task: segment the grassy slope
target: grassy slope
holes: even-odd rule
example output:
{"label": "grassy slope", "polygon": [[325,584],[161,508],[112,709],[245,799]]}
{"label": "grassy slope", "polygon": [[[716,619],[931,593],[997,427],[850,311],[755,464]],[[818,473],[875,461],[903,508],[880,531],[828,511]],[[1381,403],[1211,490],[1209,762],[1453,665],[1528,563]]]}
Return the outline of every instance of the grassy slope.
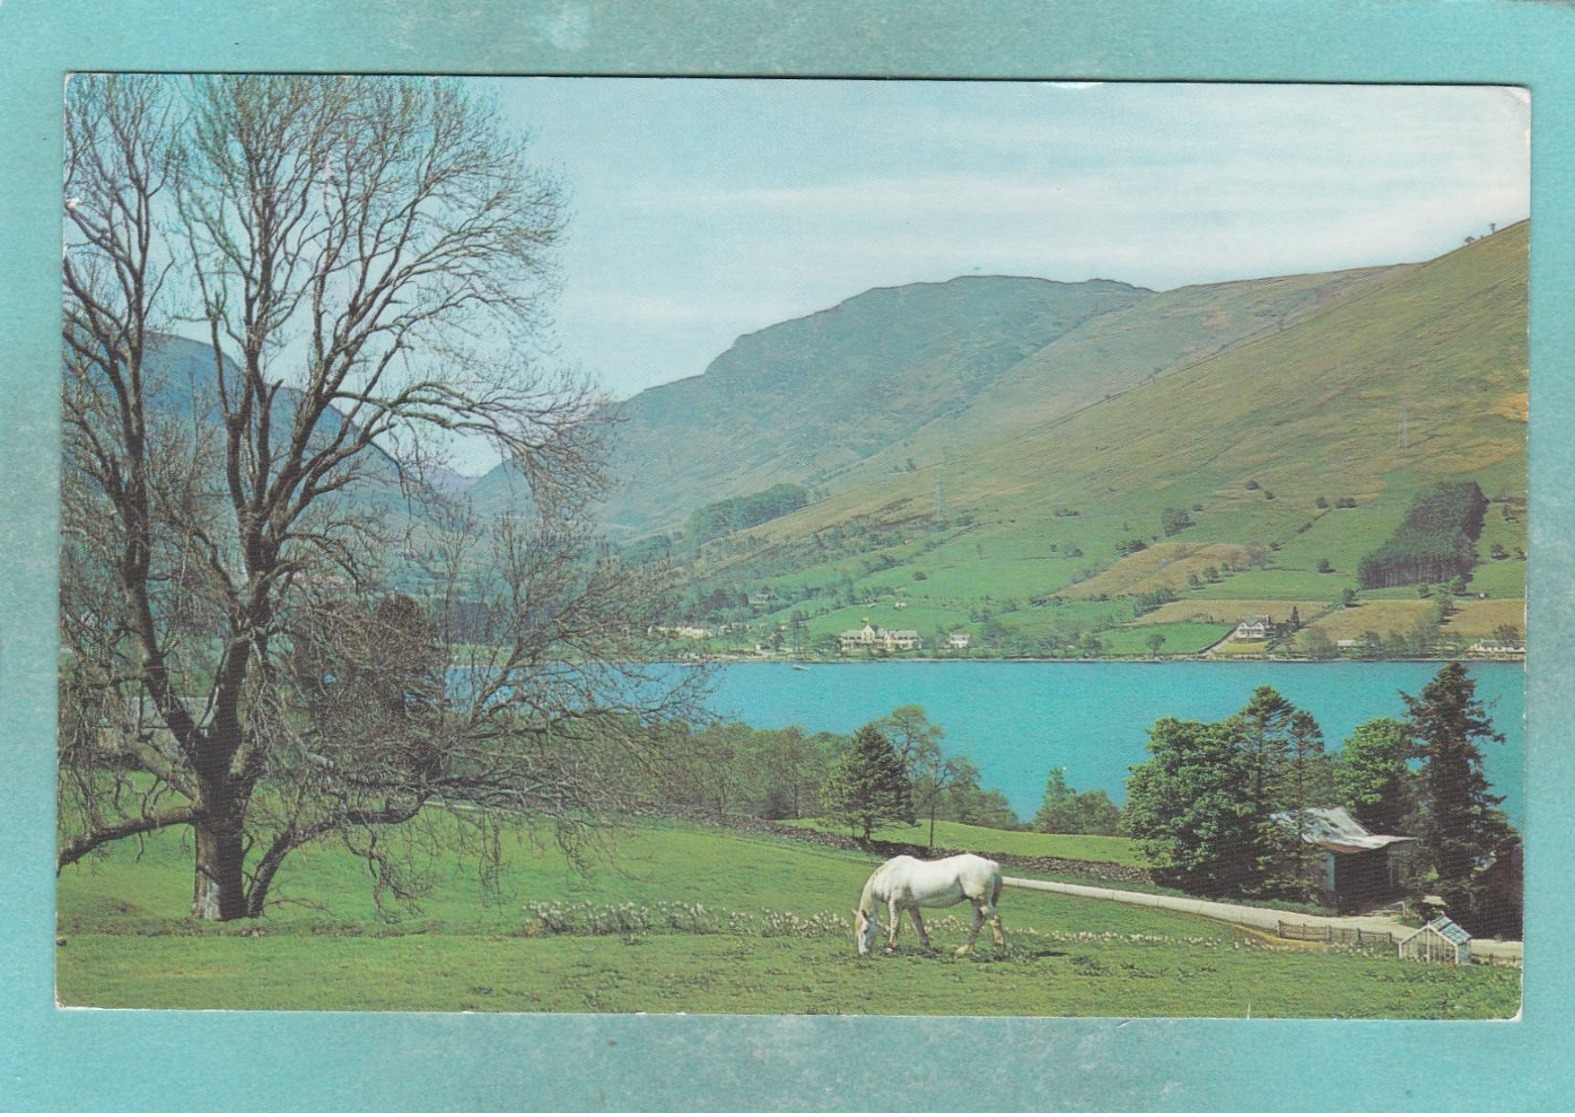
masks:
{"label": "grassy slope", "polygon": [[[702,575],[725,580],[795,569],[781,583],[830,585],[848,575],[873,600],[892,587],[912,605],[947,611],[953,625],[968,620],[962,604],[1053,594],[1116,562],[1115,542],[1133,536],[1157,537],[1161,509],[1204,506],[1175,543],[1276,544],[1267,569],[1241,572],[1195,594],[1207,598],[1334,599],[1353,582],[1356,562],[1394,529],[1416,489],[1444,476],[1476,477],[1489,495],[1525,499],[1525,275],[1526,225],[1518,226],[1424,265],[1381,273],[1352,294],[1286,328],[1063,419],[1045,422],[1004,443],[978,429],[965,446],[954,426],[948,463],[859,485],[711,551]],[[884,526],[887,569],[868,573],[868,557],[820,551],[813,544],[815,533],[858,524]],[[1523,595],[1524,562],[1486,563],[1482,586],[1500,598]],[[1500,541],[1510,553],[1525,547],[1524,515],[1509,523],[1495,505],[1481,549]],[[939,479],[948,516],[973,522],[938,534],[929,523]],[[1406,405],[1409,446],[1401,448],[1396,437],[1401,398]],[[1359,501],[1356,509],[1318,509],[1343,495]],[[1334,574],[1317,574],[1321,558],[1334,565]]]}
{"label": "grassy slope", "polygon": [[922,465],[935,465],[982,443],[1005,443],[1043,424],[1059,422],[1085,408],[1264,337],[1338,302],[1353,298],[1390,275],[1407,270],[1402,266],[1193,286],[1162,292],[1083,323],[1019,363],[958,416],[948,416],[849,472],[848,483],[878,481],[878,475],[910,458]]}
{"label": "grassy slope", "polygon": [[[280,892],[290,900],[262,923],[205,928],[167,917],[184,905],[189,885],[189,853],[173,835],[155,835],[140,862],[130,847],[95,865],[71,868],[61,877],[58,987],[63,1003],[112,1007],[554,1011],[1243,1016],[1306,1016],[1478,1018],[1513,1015],[1519,1002],[1518,970],[1431,967],[1380,957],[1262,949],[1259,940],[1194,916],[1013,890],[1001,902],[1010,943],[1004,953],[987,946],[967,960],[911,948],[895,958],[856,959],[842,911],[850,906],[872,862],[854,855],[683,827],[645,827],[629,835],[622,871],[575,877],[556,853],[514,847],[502,904],[482,907],[473,878],[444,857],[422,916],[394,923],[375,919],[357,861],[326,849],[286,868]],[[706,905],[710,934],[678,930],[549,934],[521,908],[529,900],[580,902],[586,911],[675,900]],[[966,929],[955,916],[929,920],[938,944],[956,943]]]}
{"label": "grassy slope", "polygon": [[[1093,835],[1048,834],[1024,831],[1005,831],[953,822],[937,821],[935,825],[935,845],[941,848],[1005,853],[1037,857],[1052,857],[1135,866],[1146,864],[1133,842],[1128,838]],[[929,840],[929,825],[926,820],[913,825],[893,824],[878,829],[873,836],[880,840],[924,845]],[[847,832],[813,820],[797,820],[787,824],[836,833]]]}
{"label": "grassy slope", "polygon": [[[1145,290],[1106,281],[1066,284],[1028,278],[986,276],[871,290],[831,308],[741,337],[701,375],[648,390],[623,405],[612,470],[624,483],[603,508],[604,521],[614,533],[676,527],[698,505],[787,481],[813,484],[899,441],[932,420],[963,407],[1029,354],[1085,320],[1149,297]],[[489,481],[478,482],[479,498],[485,499]]]}

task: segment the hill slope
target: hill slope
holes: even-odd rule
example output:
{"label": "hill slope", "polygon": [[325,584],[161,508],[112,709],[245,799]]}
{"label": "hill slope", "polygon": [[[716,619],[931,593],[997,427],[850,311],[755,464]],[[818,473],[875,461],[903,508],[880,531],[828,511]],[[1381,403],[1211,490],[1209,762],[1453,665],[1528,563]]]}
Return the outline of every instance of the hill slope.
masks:
{"label": "hill slope", "polygon": [[[1186,510],[1194,522],[1175,537],[1179,544],[1229,543],[1247,549],[1249,569],[1232,579],[1234,596],[1335,599],[1361,556],[1397,525],[1416,487],[1444,477],[1476,478],[1487,494],[1523,503],[1526,490],[1526,227],[1525,223],[1425,264],[1350,277],[1343,298],[1317,299],[1293,321],[1223,351],[1070,411],[1015,409],[988,395],[947,429],[944,460],[913,472],[848,477],[847,488],[790,516],[710,546],[696,572],[715,582],[749,584],[775,577],[790,594],[816,587],[822,602],[868,603],[885,587],[936,617],[977,615],[984,599],[1075,597],[1074,585],[1121,560],[1124,545],[1161,541],[1164,509]],[[1031,382],[1035,364],[1054,365],[1058,352],[1084,342],[1069,334],[996,383],[1001,396]],[[1483,550],[1497,538],[1524,546],[1524,529],[1508,504],[1491,514]],[[1101,332],[1157,308],[1159,295],[1084,326]],[[1497,596],[1517,596],[1524,564],[1518,578],[1484,571]],[[1177,564],[1170,586],[1189,593],[1185,566]],[[1228,591],[1212,584],[1191,592],[1218,599]],[[910,440],[921,453],[928,430]],[[1345,496],[1358,507],[1333,508]]]}
{"label": "hill slope", "polygon": [[[622,404],[612,470],[620,485],[603,509],[602,522],[616,538],[675,528],[695,506],[789,482],[834,491],[943,462],[978,440],[1006,440],[1037,423],[1055,419],[1278,330],[1379,281],[1395,268],[1370,269],[1199,286],[1159,294],[1104,280],[1075,284],[1006,277],[974,277],[869,291],[824,311],[742,337],[700,376],[653,388]],[[501,512],[521,488],[509,467],[501,467],[477,483],[470,496],[482,511]]]}
{"label": "hill slope", "polygon": [[[1011,277],[967,277],[941,283],[869,290],[832,308],[745,335],[698,376],[647,390],[623,404],[612,472],[623,484],[604,508],[603,522],[615,536],[674,527],[699,504],[763,489],[782,481],[817,484],[835,471],[863,460],[937,418],[964,407],[1020,361],[1077,325],[1145,298],[1149,291],[1103,280],[1074,284]],[[480,509],[496,513],[509,504],[510,469],[502,466],[477,482],[470,495]]]}
{"label": "hill slope", "polygon": [[[871,459],[866,466],[887,472],[899,453],[924,465],[942,462],[974,445],[1005,443],[1044,423],[1054,421],[1133,389],[1284,329],[1307,316],[1358,294],[1392,274],[1406,269],[1402,266],[1186,287],[1154,295],[1080,325],[1020,362],[962,411],[928,426],[888,453]],[[855,469],[848,480],[867,472]]]}

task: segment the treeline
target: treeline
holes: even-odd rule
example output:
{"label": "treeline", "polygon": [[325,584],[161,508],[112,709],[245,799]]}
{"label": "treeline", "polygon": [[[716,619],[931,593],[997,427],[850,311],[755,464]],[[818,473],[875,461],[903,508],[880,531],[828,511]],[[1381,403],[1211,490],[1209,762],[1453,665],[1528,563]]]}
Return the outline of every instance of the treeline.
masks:
{"label": "treeline", "polygon": [[808,491],[800,485],[778,484],[764,491],[710,503],[694,510],[686,521],[684,537],[690,547],[697,547],[708,541],[738,530],[749,528],[798,510],[808,503]]}
{"label": "treeline", "polygon": [[1401,693],[1407,717],[1374,719],[1358,727],[1338,755],[1327,754],[1317,721],[1268,686],[1258,688],[1240,712],[1217,723],[1162,718],[1149,730],[1149,759],[1131,770],[1121,829],[1139,842],[1158,880],[1197,895],[1328,902],[1322,852],[1310,839],[1318,808],[1343,807],[1370,832],[1418,838],[1414,854],[1404,863],[1404,890],[1415,899],[1437,893],[1451,916],[1477,936],[1500,934],[1519,938],[1521,927],[1520,838],[1506,819],[1482,772],[1481,742],[1501,743],[1463,666],[1450,662],[1417,697]]}
{"label": "treeline", "polygon": [[1445,582],[1469,575],[1476,562],[1475,542],[1480,536],[1488,503],[1477,482],[1442,482],[1417,494],[1395,535],[1358,563],[1358,581],[1363,590],[1428,582]]}
{"label": "treeline", "polygon": [[865,839],[885,824],[946,821],[1006,829],[1018,827],[1018,820],[1000,791],[980,787],[981,772],[968,757],[947,754],[940,745],[945,729],[929,722],[921,706],[905,706],[847,736],[826,732],[807,734],[800,728],[759,729],[735,722],[696,727],[673,725],[653,753],[660,761],[625,774],[638,785],[625,789],[627,796],[657,808],[677,808],[719,815],[747,815],[767,819],[822,819],[841,824]]}

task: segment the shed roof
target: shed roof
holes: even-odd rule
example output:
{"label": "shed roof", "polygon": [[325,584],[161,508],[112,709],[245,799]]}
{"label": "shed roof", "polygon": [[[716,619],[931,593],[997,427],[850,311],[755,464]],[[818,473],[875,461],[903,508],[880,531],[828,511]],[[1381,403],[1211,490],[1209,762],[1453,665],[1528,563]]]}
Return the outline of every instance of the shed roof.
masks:
{"label": "shed roof", "polygon": [[[1360,824],[1343,808],[1331,808],[1311,808],[1302,812],[1302,832],[1308,842],[1336,853],[1351,853],[1382,849],[1394,844],[1414,842],[1414,837],[1373,834]],[[1293,812],[1279,812],[1271,817],[1280,825],[1287,828],[1296,826]]]}

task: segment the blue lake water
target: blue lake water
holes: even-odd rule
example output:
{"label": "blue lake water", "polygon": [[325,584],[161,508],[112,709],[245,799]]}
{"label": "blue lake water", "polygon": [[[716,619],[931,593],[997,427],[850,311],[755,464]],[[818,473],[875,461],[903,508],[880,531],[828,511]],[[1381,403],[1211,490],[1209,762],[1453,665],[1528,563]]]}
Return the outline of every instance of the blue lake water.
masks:
{"label": "blue lake water", "polygon": [[[1162,716],[1215,722],[1243,708],[1256,687],[1267,684],[1318,720],[1329,748],[1338,748],[1357,725],[1376,717],[1405,718],[1401,690],[1416,696],[1437,671],[1437,663],[946,663],[890,662],[874,664],[815,664],[802,671],[781,663],[734,663],[721,669],[714,705],[719,713],[765,729],[798,725],[806,730],[847,733],[906,704],[922,705],[931,721],[944,727],[946,752],[967,755],[982,769],[984,786],[1001,789],[1020,818],[1031,818],[1039,806],[1050,769],[1064,766],[1069,783],[1079,790],[1105,789],[1116,802],[1123,802],[1128,767],[1146,759],[1147,729]],[[1517,663],[1481,663],[1469,667],[1476,691],[1505,744],[1482,743],[1485,772],[1516,826],[1523,822],[1524,669]]]}

